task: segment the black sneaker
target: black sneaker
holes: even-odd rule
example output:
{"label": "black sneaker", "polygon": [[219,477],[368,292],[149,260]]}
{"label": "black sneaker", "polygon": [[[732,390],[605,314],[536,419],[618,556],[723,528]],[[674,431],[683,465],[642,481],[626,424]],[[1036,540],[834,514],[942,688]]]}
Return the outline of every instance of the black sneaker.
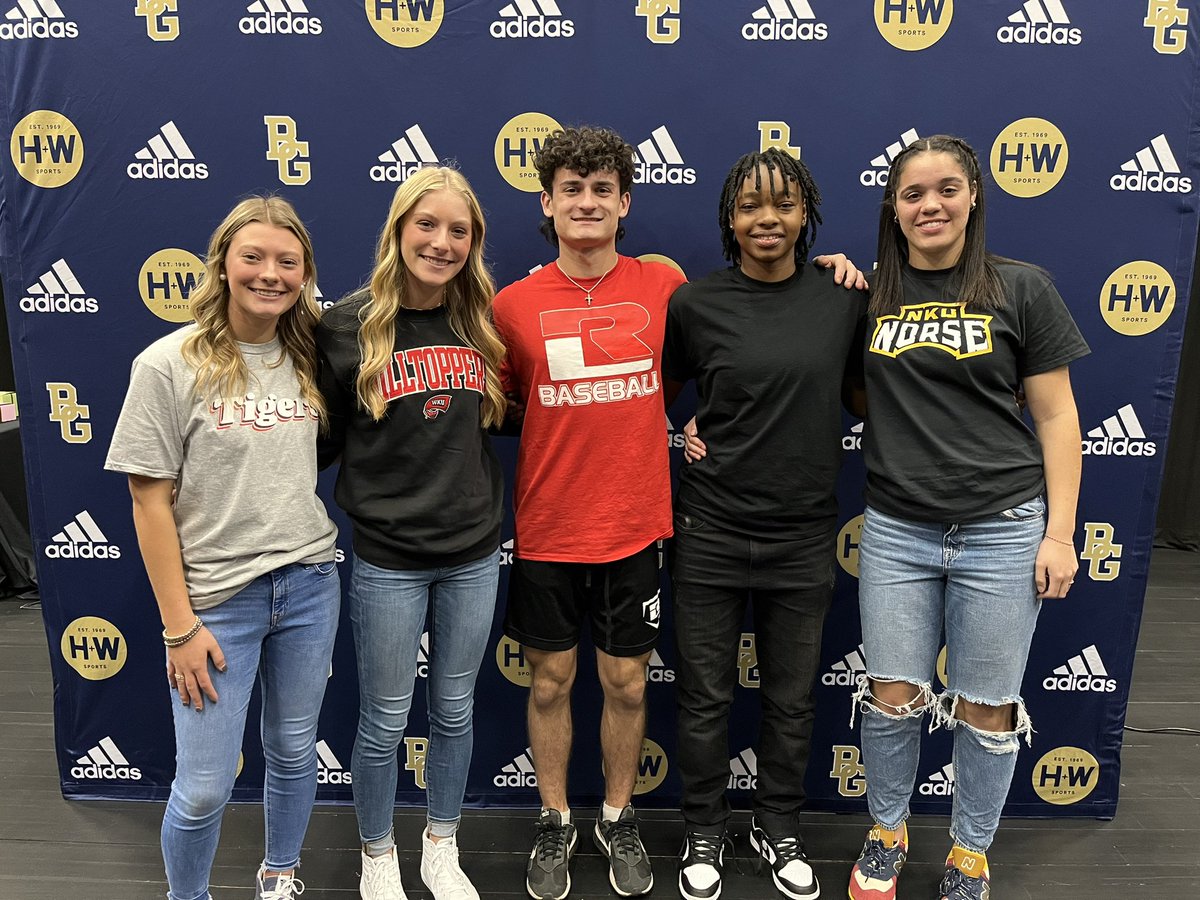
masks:
{"label": "black sneaker", "polygon": [[536,900],[563,900],[570,891],[571,883],[569,865],[577,840],[577,832],[573,824],[563,824],[560,811],[543,809],[538,820],[535,841],[527,865],[526,887],[529,895]]}
{"label": "black sneaker", "polygon": [[717,900],[721,894],[726,836],[709,834],[687,830],[681,850],[679,865],[679,893],[687,900]]}
{"label": "black sneaker", "polygon": [[653,888],[653,875],[649,858],[641,840],[633,806],[625,806],[616,822],[605,822],[601,813],[597,819],[593,834],[596,846],[609,859],[609,878],[611,886],[621,896],[639,896],[647,893]]}
{"label": "black sneaker", "polygon": [[795,900],[813,900],[819,896],[820,890],[817,878],[807,859],[802,842],[798,835],[774,838],[769,835],[752,819],[750,838],[751,845],[771,867],[773,880],[778,890],[786,896]]}

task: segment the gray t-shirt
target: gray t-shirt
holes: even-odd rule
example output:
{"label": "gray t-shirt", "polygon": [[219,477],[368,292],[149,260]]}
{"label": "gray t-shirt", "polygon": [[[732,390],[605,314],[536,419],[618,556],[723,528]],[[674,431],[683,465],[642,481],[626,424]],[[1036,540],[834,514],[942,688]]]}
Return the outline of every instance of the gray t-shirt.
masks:
{"label": "gray t-shirt", "polygon": [[176,481],[174,515],[181,545],[186,584],[193,609],[209,609],[237,593],[257,577],[291,563],[309,564],[332,561],[337,530],[315,492],[317,419],[303,400],[293,366],[286,360],[275,366],[283,351],[277,339],[265,344],[238,344],[251,376],[244,397],[201,401],[193,393],[195,371],[181,356],[181,345],[196,326],[189,325],[154,342],[134,360],[129,388],[104,467],[109,470]]}

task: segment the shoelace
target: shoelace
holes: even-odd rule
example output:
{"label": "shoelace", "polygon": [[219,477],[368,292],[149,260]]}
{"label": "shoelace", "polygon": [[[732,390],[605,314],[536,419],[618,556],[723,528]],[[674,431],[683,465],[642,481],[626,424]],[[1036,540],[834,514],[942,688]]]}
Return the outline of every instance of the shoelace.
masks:
{"label": "shoelace", "polygon": [[687,865],[706,865],[719,866],[720,851],[727,838],[695,833],[689,833],[687,840],[688,850]]}
{"label": "shoelace", "polygon": [[607,834],[607,839],[611,853],[627,859],[644,855],[637,826],[635,821],[622,821],[618,820],[610,825]]}
{"label": "shoelace", "polygon": [[471,893],[471,883],[458,864],[458,853],[456,845],[439,849],[432,855],[431,866],[437,878],[449,882],[452,889],[469,897]]}
{"label": "shoelace", "polygon": [[539,821],[537,835],[535,840],[536,856],[539,861],[565,855],[568,839],[568,826]]}
{"label": "shoelace", "polygon": [[895,865],[900,845],[896,845],[892,848],[886,848],[881,840],[869,840],[858,863],[859,870],[868,877],[877,878],[887,873],[889,878],[895,875]]}
{"label": "shoelace", "polygon": [[[364,867],[367,883],[374,889],[397,887],[402,887],[398,866],[386,864],[376,864]],[[386,859],[391,863],[391,856],[385,856],[378,859]]]}
{"label": "shoelace", "polygon": [[944,896],[947,900],[976,900],[980,895],[976,889],[982,880],[970,877],[957,868],[950,868],[943,883],[947,887]]}
{"label": "shoelace", "polygon": [[261,895],[261,900],[291,900],[304,892],[305,886],[299,879],[289,875],[279,875],[273,890],[264,890]]}
{"label": "shoelace", "polygon": [[771,842],[776,851],[778,859],[782,861],[783,865],[796,860],[807,861],[803,846],[798,837],[788,836]]}

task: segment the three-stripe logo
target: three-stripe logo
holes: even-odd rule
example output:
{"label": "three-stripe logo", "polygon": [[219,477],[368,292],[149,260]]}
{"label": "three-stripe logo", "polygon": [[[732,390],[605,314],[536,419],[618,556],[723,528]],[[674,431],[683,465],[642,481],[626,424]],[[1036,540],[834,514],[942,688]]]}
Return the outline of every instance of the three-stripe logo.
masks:
{"label": "three-stripe logo", "polygon": [[1027,0],[1021,8],[1008,17],[1008,24],[998,28],[997,38],[1001,43],[1057,45],[1079,45],[1083,39],[1080,28],[1073,27],[1061,0]]}
{"label": "three-stripe logo", "polygon": [[75,559],[120,559],[120,547],[111,543],[87,510],[83,510],[78,514],[51,538],[45,549],[45,554],[48,558]]}
{"label": "three-stripe logo", "polygon": [[1095,644],[1091,644],[1064,664],[1054,669],[1052,674],[1043,680],[1043,688],[1050,691],[1112,693],[1116,691],[1117,685],[1115,679],[1111,678]]}
{"label": "three-stripe logo", "polygon": [[27,312],[93,313],[98,312],[98,303],[95,298],[87,296],[86,292],[64,258],[60,258],[32,285],[27,288],[19,303],[21,310]]}
{"label": "three-stripe logo", "polygon": [[321,740],[316,744],[317,764],[317,784],[352,784],[352,774],[344,770],[341,762],[325,740]]}
{"label": "three-stripe logo", "polygon": [[129,761],[120,750],[110,736],[106,736],[85,754],[77,759],[75,764],[70,770],[71,777],[78,778],[115,780],[141,780],[142,776],[140,769],[131,765]]}
{"label": "three-stripe logo", "polygon": [[883,152],[871,160],[870,167],[860,174],[860,183],[865,186],[872,187],[879,187],[887,185],[888,171],[893,160],[906,148],[919,139],[919,134],[915,129],[911,128],[902,133],[899,140],[888,145]]}
{"label": "three-stripe logo", "polygon": [[17,0],[16,5],[6,12],[0,22],[0,40],[74,38],[78,37],[78,24],[69,20],[56,0]]}
{"label": "three-stripe logo", "polygon": [[556,0],[512,0],[499,10],[497,19],[490,24],[489,33],[494,38],[569,38],[574,36],[575,26],[573,20],[565,17]]}
{"label": "three-stripe logo", "polygon": [[755,750],[751,747],[747,747],[729,760],[730,775],[727,785],[728,789],[743,790],[754,790],[757,785],[757,758]]}
{"label": "three-stripe logo", "polygon": [[816,17],[809,0],[767,0],[751,13],[751,20],[742,26],[741,33],[744,40],[825,40],[828,34],[827,24],[815,21]]}
{"label": "three-stripe logo", "polygon": [[652,130],[650,137],[637,145],[634,155],[635,172],[633,180],[635,184],[694,184],[696,180],[696,171],[686,165],[684,159],[665,124]]}
{"label": "three-stripe logo", "polygon": [[537,786],[537,782],[531,748],[527,747],[524,751],[517,755],[512,762],[502,767],[499,773],[493,779],[493,783],[496,787],[525,788]]}
{"label": "three-stripe logo", "polygon": [[953,763],[948,763],[933,773],[918,789],[919,793],[925,796],[932,796],[947,797],[953,795],[955,780]]}
{"label": "three-stripe logo", "polygon": [[323,27],[321,19],[311,14],[304,0],[256,0],[247,7],[247,14],[239,20],[239,31],[247,35],[280,34],[309,35],[315,36],[321,34]]}
{"label": "three-stripe logo", "polygon": [[372,181],[401,183],[425,165],[438,165],[439,159],[422,130],[419,124],[414,124],[407,129],[402,136],[392,143],[388,149],[378,156],[378,164],[371,167],[369,174]]}
{"label": "three-stripe logo", "polygon": [[1121,171],[1110,178],[1110,188],[1119,191],[1177,193],[1191,193],[1193,183],[1191,178],[1181,175],[1181,168],[1164,134],[1159,134],[1151,140],[1149,144],[1121,165]]}
{"label": "three-stripe logo", "polygon": [[1082,442],[1082,455],[1101,456],[1154,456],[1158,450],[1155,443],[1149,439],[1131,403],[1127,404],[1117,410],[1115,414],[1104,419],[1101,425],[1088,431]]}
{"label": "three-stripe logo", "polygon": [[126,167],[127,176],[134,179],[175,179],[198,180],[206,179],[209,173],[206,164],[196,161],[196,156],[173,121],[167,121],[144,147],[134,153],[135,160]]}

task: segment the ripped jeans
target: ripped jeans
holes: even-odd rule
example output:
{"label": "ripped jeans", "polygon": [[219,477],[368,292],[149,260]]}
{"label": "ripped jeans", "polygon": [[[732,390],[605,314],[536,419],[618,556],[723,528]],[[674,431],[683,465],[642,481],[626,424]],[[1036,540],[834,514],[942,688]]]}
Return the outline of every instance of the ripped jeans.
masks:
{"label": "ripped jeans", "polygon": [[[930,731],[941,725],[954,729],[953,762],[955,779],[950,834],[956,845],[981,853],[991,845],[1012,779],[1021,736],[1029,742],[1032,729],[1020,691],[1039,608],[1034,581],[1035,559],[1044,533],[1045,503],[1039,496],[1013,508],[981,520],[944,524],[904,520],[867,508],[860,546],[860,610],[868,678],[884,682],[907,681],[921,691],[910,705],[885,711],[870,702],[869,682],[864,680],[853,702],[862,715],[862,750],[870,811],[876,822],[891,830],[907,819],[918,766],[923,715],[930,714]],[[968,724],[956,714],[959,698],[987,706],[1015,705],[1013,730],[987,733]],[[943,629],[946,637],[948,688],[938,697],[932,691]]]}

